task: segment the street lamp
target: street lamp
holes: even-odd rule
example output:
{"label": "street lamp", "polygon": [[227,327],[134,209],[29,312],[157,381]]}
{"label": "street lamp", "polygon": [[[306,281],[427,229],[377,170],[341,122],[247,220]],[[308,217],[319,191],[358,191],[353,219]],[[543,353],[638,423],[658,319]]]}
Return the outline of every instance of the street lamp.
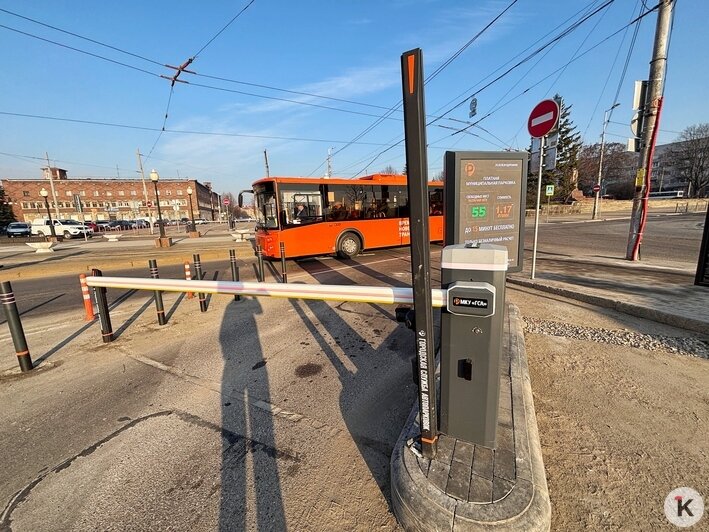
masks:
{"label": "street lamp", "polygon": [[53,222],[51,215],[48,199],[48,195],[49,195],[48,191],[44,187],[40,191],[40,195],[43,197],[48,217],[50,227],[51,237],[56,238],[55,228]]}
{"label": "street lamp", "polygon": [[196,231],[196,227],[195,223],[193,207],[192,200],[193,189],[189,186],[188,185],[187,192],[189,199],[190,210],[191,226],[191,231],[194,232]]}
{"label": "street lamp", "polygon": [[598,189],[595,193],[594,204],[593,208],[592,219],[596,219],[599,213],[599,202],[601,191],[603,157],[604,153],[606,128],[609,120],[608,114],[614,109],[620,105],[620,103],[616,103],[604,112],[604,119],[601,140],[597,185]]}
{"label": "street lamp", "polygon": [[160,204],[160,200],[158,192],[157,184],[159,179],[159,174],[154,168],[150,173],[150,178],[154,185],[158,216],[158,222],[160,234],[160,238],[166,238],[161,212]]}

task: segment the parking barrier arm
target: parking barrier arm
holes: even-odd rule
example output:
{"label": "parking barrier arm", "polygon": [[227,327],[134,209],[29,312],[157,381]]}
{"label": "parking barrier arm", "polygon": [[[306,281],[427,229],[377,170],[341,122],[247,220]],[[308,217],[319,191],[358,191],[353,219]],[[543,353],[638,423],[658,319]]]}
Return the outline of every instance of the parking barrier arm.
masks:
{"label": "parking barrier arm", "polygon": [[[94,287],[177,292],[197,291],[203,293],[278,298],[357,302],[383,304],[413,304],[413,296],[411,287],[384,287],[376,286],[293,284],[254,282],[213,281],[195,280],[189,281],[173,279],[157,279],[118,277],[105,277],[91,276],[86,278],[89,286]],[[432,307],[443,307],[446,303],[446,290],[432,289]]]}

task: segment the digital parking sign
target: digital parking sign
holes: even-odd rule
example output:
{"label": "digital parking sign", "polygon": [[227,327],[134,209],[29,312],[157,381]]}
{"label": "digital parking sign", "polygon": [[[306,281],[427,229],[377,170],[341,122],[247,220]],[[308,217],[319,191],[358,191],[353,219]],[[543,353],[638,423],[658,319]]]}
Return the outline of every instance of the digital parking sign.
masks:
{"label": "digital parking sign", "polygon": [[450,152],[445,153],[444,163],[445,183],[445,210],[444,237],[445,245],[460,244],[469,242],[488,243],[507,246],[508,252],[508,271],[518,271],[522,269],[528,152]]}

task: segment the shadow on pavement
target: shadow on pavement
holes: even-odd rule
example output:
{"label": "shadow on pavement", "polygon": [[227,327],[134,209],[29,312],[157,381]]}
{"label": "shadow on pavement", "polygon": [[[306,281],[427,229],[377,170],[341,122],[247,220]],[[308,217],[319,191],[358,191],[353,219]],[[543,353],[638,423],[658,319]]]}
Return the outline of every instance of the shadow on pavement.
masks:
{"label": "shadow on pavement", "polygon": [[[261,305],[256,299],[246,299],[238,302],[232,301],[226,308],[220,330],[220,344],[224,361],[222,384],[222,397],[241,397],[241,401],[225,400],[222,404],[222,456],[219,531],[239,531],[254,528],[258,530],[287,530],[277,461],[284,455],[276,448],[273,418],[269,413],[257,408],[253,403],[260,401],[270,402],[268,375],[263,351],[258,338],[255,316],[262,313]],[[251,371],[252,379],[244,378],[244,371]]]}
{"label": "shadow on pavement", "polygon": [[[392,451],[400,430],[404,424],[414,397],[410,360],[414,351],[413,336],[402,328],[397,328],[385,338],[380,330],[372,330],[372,344],[378,344],[376,348],[326,303],[313,300],[289,300],[300,319],[318,344],[324,355],[337,372],[341,386],[340,399],[340,410],[346,426],[361,455],[385,498],[391,506],[389,464]],[[360,310],[370,308],[358,305],[354,311],[365,322],[375,314]],[[353,372],[343,362],[335,346],[339,346],[355,368]],[[315,321],[309,317],[309,313],[315,316]]]}

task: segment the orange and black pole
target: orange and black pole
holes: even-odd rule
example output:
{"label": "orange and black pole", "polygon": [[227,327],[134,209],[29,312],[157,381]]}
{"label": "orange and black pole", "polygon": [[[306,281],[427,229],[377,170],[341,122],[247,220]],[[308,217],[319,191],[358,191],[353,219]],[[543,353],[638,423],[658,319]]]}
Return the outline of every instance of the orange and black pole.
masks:
{"label": "orange and black pole", "polygon": [[0,300],[3,306],[15,349],[19,364],[22,372],[27,372],[33,369],[33,364],[20,318],[15,298],[10,281],[2,281],[0,289]]}
{"label": "orange and black pole", "polygon": [[[162,291],[156,290],[154,293],[154,298],[156,306],[156,311],[159,325],[165,325],[167,322],[162,295]],[[159,271],[157,265],[156,259],[149,259],[149,267],[151,276],[154,280],[159,278]]]}
{"label": "orange and black pole", "polygon": [[411,240],[412,283],[414,300],[416,347],[415,358],[418,372],[421,445],[423,455],[427,458],[435,457],[437,450],[438,428],[436,400],[434,339],[430,271],[430,249],[428,215],[427,165],[422,52],[420,48],[403,53],[401,59],[406,159],[410,213],[409,219]]}

